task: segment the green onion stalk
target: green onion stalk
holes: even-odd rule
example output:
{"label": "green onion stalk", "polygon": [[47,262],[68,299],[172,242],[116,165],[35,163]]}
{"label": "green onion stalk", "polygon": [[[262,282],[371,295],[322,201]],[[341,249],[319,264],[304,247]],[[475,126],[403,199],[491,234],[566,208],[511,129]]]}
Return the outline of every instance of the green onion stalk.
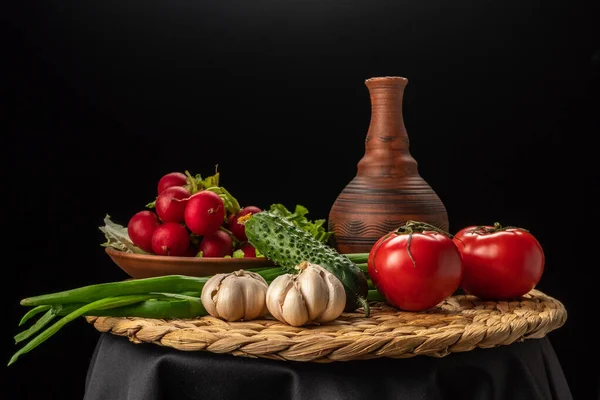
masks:
{"label": "green onion stalk", "polygon": [[[17,344],[30,339],[28,343],[15,353],[7,365],[13,364],[22,355],[29,352],[52,336],[68,323],[82,316],[104,316],[123,317],[130,316],[161,319],[192,318],[209,315],[201,303],[200,295],[203,287],[210,277],[195,277],[180,275],[163,276],[90,285],[74,289],[21,299],[20,304],[24,306],[33,307],[20,319],[19,326],[23,325],[36,316],[43,313],[41,317],[27,329],[17,334],[14,339]],[[252,269],[269,283],[277,277],[288,272],[280,267],[270,268]]]}
{"label": "green onion stalk", "polygon": [[365,275],[367,277],[368,289],[367,301],[371,301],[386,302],[385,297],[377,290],[369,276],[368,269],[368,259],[369,253],[352,253],[350,254],[343,254],[347,257],[357,265]]}
{"label": "green onion stalk", "polygon": [[[74,289],[26,298],[20,301],[20,305],[32,308],[20,319],[19,326],[23,325],[38,315],[43,314],[31,326],[14,336],[16,345],[30,340],[10,358],[8,365],[15,363],[19,357],[29,352],[47,340],[68,323],[82,316],[134,317],[164,319],[178,319],[195,318],[208,315],[199,297],[203,287],[210,277],[195,277],[180,275],[163,276],[90,285]],[[275,278],[289,272],[281,267],[270,268],[257,268],[250,270],[259,274],[270,284]],[[368,277],[367,262],[368,254],[346,254]],[[383,301],[382,297],[373,286],[372,281],[368,278],[369,290],[367,300]]]}

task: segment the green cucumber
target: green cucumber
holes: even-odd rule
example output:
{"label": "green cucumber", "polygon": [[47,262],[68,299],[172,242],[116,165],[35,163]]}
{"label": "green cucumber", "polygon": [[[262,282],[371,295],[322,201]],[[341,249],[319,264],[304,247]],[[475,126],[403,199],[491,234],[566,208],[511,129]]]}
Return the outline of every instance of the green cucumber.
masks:
{"label": "green cucumber", "polygon": [[245,223],[245,231],[249,242],[262,254],[276,264],[292,272],[298,272],[293,270],[295,266],[305,261],[320,265],[338,278],[344,286],[346,294],[346,306],[345,311],[349,312],[364,306],[365,315],[369,315],[369,307],[366,299],[368,294],[368,284],[365,275],[357,265],[345,256],[339,253],[333,248],[315,239],[312,235],[296,226],[287,220],[267,211],[263,211],[252,215]]}

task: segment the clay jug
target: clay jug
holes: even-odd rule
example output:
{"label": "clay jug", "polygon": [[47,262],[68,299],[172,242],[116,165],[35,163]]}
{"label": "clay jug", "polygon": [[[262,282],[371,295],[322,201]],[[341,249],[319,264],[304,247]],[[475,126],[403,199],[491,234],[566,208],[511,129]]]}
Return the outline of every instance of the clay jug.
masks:
{"label": "clay jug", "polygon": [[448,220],[446,208],[439,197],[430,186],[419,174],[416,160],[411,155],[409,149],[409,139],[404,125],[402,106],[404,90],[408,81],[405,77],[372,77],[365,81],[371,99],[371,118],[365,142],[365,152],[363,158],[358,162],[356,177],[340,192],[331,209],[328,220],[329,230],[333,232],[330,244],[342,253],[365,253],[370,251],[373,245],[379,238],[410,220],[426,222],[444,230],[448,230]]}

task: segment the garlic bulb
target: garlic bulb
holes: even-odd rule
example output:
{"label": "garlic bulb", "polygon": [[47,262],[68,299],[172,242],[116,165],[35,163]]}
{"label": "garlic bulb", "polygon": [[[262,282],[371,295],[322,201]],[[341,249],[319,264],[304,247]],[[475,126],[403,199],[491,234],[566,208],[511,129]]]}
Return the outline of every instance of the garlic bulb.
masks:
{"label": "garlic bulb", "polygon": [[264,278],[258,274],[253,272],[243,270],[239,270],[234,272],[225,274],[225,273],[213,275],[204,285],[201,295],[201,301],[209,315],[229,321],[250,320],[263,316],[268,313],[265,302],[268,285]]}
{"label": "garlic bulb", "polygon": [[303,262],[295,267],[301,271],[297,274],[287,274],[279,276],[269,285],[266,296],[267,307],[272,316],[280,321],[293,326],[300,326],[312,322],[327,322],[335,319],[345,310],[346,296],[344,288],[340,280],[321,266],[307,262]]}

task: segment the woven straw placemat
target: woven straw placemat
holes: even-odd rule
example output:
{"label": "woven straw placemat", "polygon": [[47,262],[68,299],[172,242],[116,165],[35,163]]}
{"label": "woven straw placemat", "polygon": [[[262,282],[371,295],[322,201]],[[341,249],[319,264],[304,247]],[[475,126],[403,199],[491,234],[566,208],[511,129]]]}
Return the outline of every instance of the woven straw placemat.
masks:
{"label": "woven straw placemat", "polygon": [[470,295],[452,296],[436,307],[425,312],[402,312],[382,302],[371,302],[371,316],[366,319],[362,313],[344,313],[336,320],[326,324],[301,327],[293,327],[270,318],[241,322],[229,323],[210,316],[186,320],[164,320],[139,318],[85,317],[99,331],[127,337],[134,343],[152,343],[185,351],[207,351],[217,353],[228,353],[239,356],[283,360],[322,362],[373,359],[381,357],[406,358],[419,355],[442,357],[454,352],[463,352],[478,348],[489,348],[529,339],[542,338],[549,332],[562,326],[567,318],[567,311],[561,302],[535,289],[518,301],[510,302],[483,301]]}

